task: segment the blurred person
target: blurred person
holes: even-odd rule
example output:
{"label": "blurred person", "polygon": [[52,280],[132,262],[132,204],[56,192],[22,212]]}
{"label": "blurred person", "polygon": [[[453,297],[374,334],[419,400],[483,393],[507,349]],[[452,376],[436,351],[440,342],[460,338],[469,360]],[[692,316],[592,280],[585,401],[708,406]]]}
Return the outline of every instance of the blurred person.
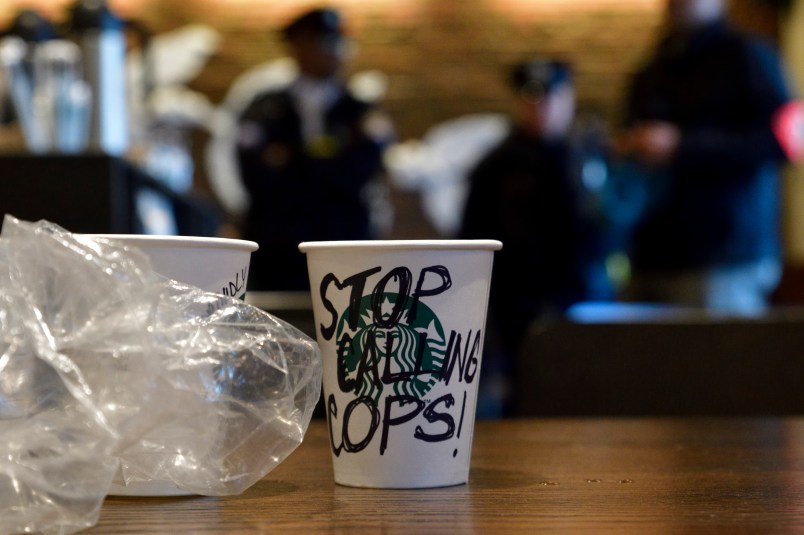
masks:
{"label": "blurred person", "polygon": [[[575,93],[570,66],[565,62],[537,59],[518,64],[512,71],[511,81],[518,106],[517,113],[507,137],[478,164],[469,177],[469,193],[465,207],[460,236],[467,239],[491,238],[503,241],[503,249],[496,253],[490,297],[489,334],[481,379],[487,384],[496,377],[504,383],[511,372],[512,360],[517,352],[528,325],[535,319],[561,315],[568,306],[589,296],[587,270],[590,258],[590,237],[581,214],[581,203],[569,137],[575,115]],[[481,383],[480,415],[483,415],[484,387]]]}
{"label": "blurred person", "polygon": [[299,75],[287,88],[258,95],[241,115],[238,146],[238,160],[244,184],[251,197],[251,204],[245,218],[243,237],[258,242],[261,248],[252,256],[249,288],[256,290],[286,290],[301,291],[309,289],[305,257],[296,248],[301,241],[373,239],[366,188],[381,175],[383,151],[394,132],[389,120],[369,104],[357,99],[347,90],[342,74],[350,50],[341,15],[334,9],[322,8],[305,12],[283,28],[282,34],[299,69]]}
{"label": "blurred person", "polygon": [[781,275],[779,170],[786,157],[779,140],[774,134],[774,124],[791,99],[777,54],[767,44],[741,34],[725,22],[725,0],[667,0],[668,27],[652,57],[633,79],[627,98],[625,121],[628,129],[618,142],[620,151],[642,164],[651,191],[645,212],[635,227],[632,246],[633,277],[629,293],[636,300],[705,307],[739,313],[754,313],[764,308]]}

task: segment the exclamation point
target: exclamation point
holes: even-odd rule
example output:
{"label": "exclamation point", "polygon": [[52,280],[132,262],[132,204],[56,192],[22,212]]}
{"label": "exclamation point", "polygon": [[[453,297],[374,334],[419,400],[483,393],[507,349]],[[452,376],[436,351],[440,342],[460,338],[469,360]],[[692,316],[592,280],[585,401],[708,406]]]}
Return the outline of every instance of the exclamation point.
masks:
{"label": "exclamation point", "polygon": [[[462,406],[459,424],[457,434],[457,438],[459,439],[461,434],[462,426],[465,413],[466,403],[467,397],[467,393],[468,392],[464,391],[463,396]],[[458,452],[457,447],[453,452],[453,457],[456,457]]]}

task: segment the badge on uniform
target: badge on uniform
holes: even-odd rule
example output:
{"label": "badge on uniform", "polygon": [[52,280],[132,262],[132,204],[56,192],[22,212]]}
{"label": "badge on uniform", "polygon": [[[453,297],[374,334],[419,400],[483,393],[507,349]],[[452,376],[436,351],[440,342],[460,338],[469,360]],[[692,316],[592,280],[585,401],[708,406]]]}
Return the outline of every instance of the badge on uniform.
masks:
{"label": "badge on uniform", "polygon": [[337,139],[334,136],[323,134],[314,137],[307,142],[306,147],[306,151],[311,157],[325,159],[334,157],[337,153],[339,144]]}

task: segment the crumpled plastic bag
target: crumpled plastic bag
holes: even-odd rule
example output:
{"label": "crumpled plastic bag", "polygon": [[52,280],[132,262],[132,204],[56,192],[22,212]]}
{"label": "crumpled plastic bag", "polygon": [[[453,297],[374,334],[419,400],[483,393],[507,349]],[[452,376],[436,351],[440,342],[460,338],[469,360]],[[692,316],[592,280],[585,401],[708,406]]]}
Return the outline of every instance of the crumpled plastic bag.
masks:
{"label": "crumpled plastic bag", "polygon": [[0,533],[35,532],[66,534],[94,525],[113,477],[128,482],[164,479],[193,494],[222,495],[238,494],[266,475],[301,443],[321,391],[322,358],[316,343],[292,326],[246,303],[162,278],[153,271],[145,254],[110,241],[74,235],[48,222],[26,223],[7,216],[0,237]]}

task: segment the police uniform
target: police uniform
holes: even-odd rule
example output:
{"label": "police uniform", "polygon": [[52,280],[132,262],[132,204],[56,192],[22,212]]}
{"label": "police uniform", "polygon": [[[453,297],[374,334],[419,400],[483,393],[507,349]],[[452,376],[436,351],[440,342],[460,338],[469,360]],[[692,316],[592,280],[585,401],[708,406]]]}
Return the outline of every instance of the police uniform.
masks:
{"label": "police uniform", "polygon": [[[461,238],[494,238],[503,241],[503,249],[496,254],[490,299],[490,320],[503,338],[501,342],[510,357],[514,354],[528,324],[536,317],[548,314],[560,314],[571,304],[586,297],[589,235],[582,215],[577,179],[573,174],[573,153],[567,139],[547,140],[515,125],[508,136],[481,161],[470,175],[470,190],[464,212]],[[515,69],[513,80],[515,91],[528,93],[531,100],[568,80],[568,66],[551,62],[530,62]]]}
{"label": "police uniform", "polygon": [[[369,126],[375,113],[372,106],[353,97],[339,81],[310,79],[302,75],[289,88],[263,94],[254,99],[241,116],[238,158],[242,178],[252,200],[245,222],[244,237],[259,242],[260,248],[252,258],[249,287],[258,290],[304,290],[309,288],[305,257],[296,249],[301,241],[368,239],[372,237],[365,188],[381,172],[384,138],[373,134]],[[328,26],[332,21],[320,18],[311,23],[320,25],[322,31],[338,31]]]}

